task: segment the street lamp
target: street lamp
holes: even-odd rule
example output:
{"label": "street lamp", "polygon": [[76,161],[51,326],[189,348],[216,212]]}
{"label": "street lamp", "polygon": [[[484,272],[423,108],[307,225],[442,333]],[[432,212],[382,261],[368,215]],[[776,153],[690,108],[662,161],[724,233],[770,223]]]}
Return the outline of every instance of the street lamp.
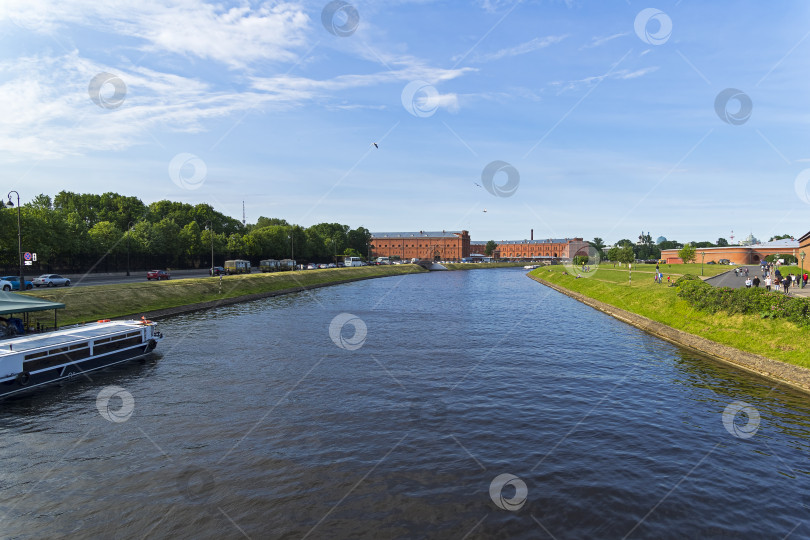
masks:
{"label": "street lamp", "polygon": [[335,265],[337,265],[336,246],[336,241],[333,237],[332,239],[334,255]]}
{"label": "street lamp", "polygon": [[20,291],[21,292],[25,291],[25,283],[23,267],[23,258],[21,242],[21,218],[20,197],[18,192],[11,190],[8,195],[8,200],[6,204],[9,208],[13,207],[14,205],[11,199],[11,195],[12,193],[16,194],[17,198],[18,222],[18,249],[19,263]]}
{"label": "street lamp", "polygon": [[[804,251],[801,251],[800,253],[801,263],[801,267],[802,277],[803,279],[804,274],[803,263],[804,263],[805,255],[806,255]],[[804,281],[802,280],[802,288],[804,288]]]}
{"label": "street lamp", "polygon": [[214,277],[214,244],[213,240],[214,238],[213,225],[211,220],[207,220],[208,227],[211,244],[211,266],[210,275]]}
{"label": "street lamp", "polygon": [[127,267],[126,276],[130,277],[130,237],[131,229],[134,225],[132,221],[128,222],[127,239]]}
{"label": "street lamp", "polygon": [[704,274],[704,265],[705,255],[705,251],[702,251],[701,254],[702,258],[701,265],[701,276],[705,275]]}

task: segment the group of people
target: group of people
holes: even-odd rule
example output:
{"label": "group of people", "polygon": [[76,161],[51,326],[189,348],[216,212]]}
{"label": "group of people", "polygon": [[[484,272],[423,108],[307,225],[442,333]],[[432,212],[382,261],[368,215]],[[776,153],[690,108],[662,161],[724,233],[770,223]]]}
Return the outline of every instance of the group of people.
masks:
{"label": "group of people", "polygon": [[735,275],[740,276],[745,275],[745,284],[746,288],[757,287],[762,283],[767,291],[771,291],[773,286],[773,291],[782,292],[788,294],[791,287],[799,286],[803,288],[807,285],[808,275],[806,272],[802,274],[793,274],[792,272],[785,276],[782,275],[779,268],[775,268],[771,263],[764,262],[761,266],[762,272],[762,281],[757,275],[752,278],[748,277],[749,272],[747,267],[735,269]]}
{"label": "group of people", "polygon": [[[659,266],[660,265],[656,264],[656,271],[654,277],[654,281],[659,284],[663,283],[663,275],[660,271]],[[671,276],[667,276],[667,282],[671,284]]]}

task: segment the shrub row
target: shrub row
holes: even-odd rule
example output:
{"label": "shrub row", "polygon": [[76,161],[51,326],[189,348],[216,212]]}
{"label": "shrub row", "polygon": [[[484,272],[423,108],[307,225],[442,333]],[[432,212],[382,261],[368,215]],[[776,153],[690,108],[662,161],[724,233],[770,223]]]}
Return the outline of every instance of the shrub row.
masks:
{"label": "shrub row", "polygon": [[805,326],[810,325],[810,303],[807,299],[786,296],[782,293],[767,291],[763,288],[748,288],[734,289],[726,287],[714,287],[702,281],[695,276],[686,275],[675,281],[678,288],[678,296],[684,299],[694,308],[712,313],[721,311],[731,314],[757,314],[762,318],[781,318]]}

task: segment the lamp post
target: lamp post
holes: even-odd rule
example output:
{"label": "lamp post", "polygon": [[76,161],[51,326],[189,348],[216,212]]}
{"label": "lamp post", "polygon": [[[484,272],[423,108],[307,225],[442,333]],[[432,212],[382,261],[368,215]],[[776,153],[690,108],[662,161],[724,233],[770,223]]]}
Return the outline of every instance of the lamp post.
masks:
{"label": "lamp post", "polygon": [[206,222],[208,225],[211,247],[211,264],[210,275],[214,277],[214,246],[213,237],[214,239],[213,225],[211,220],[207,220]]}
{"label": "lamp post", "polygon": [[20,292],[25,292],[25,283],[23,267],[23,258],[21,242],[21,218],[20,197],[17,191],[12,190],[7,194],[8,200],[6,204],[9,207],[13,207],[14,205],[11,199],[11,195],[12,193],[16,194],[17,199],[18,221],[18,250],[19,264]]}
{"label": "lamp post", "polygon": [[332,239],[334,256],[335,264],[337,266],[336,244],[336,241],[333,237]]}
{"label": "lamp post", "polygon": [[288,237],[290,239],[291,245],[291,260],[295,261],[294,260],[294,232],[291,228],[291,231]]}
{"label": "lamp post", "polygon": [[704,265],[705,255],[705,251],[702,251],[701,254],[702,258],[701,265],[701,276],[705,275],[704,274]]}
{"label": "lamp post", "polygon": [[127,239],[127,267],[126,276],[130,277],[130,237],[131,229],[134,225],[132,221],[128,222]]}
{"label": "lamp post", "polygon": [[805,255],[806,255],[804,251],[801,251],[800,253],[802,278],[802,288],[804,288],[804,283],[803,278],[804,274],[803,263],[804,263]]}

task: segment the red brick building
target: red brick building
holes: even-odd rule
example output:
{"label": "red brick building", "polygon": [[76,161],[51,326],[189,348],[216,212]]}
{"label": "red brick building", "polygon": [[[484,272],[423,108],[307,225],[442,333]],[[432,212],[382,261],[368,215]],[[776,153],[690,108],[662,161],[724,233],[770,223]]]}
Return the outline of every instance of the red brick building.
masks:
{"label": "red brick building", "polygon": [[[456,261],[474,254],[484,255],[487,242],[479,241],[471,242],[468,231],[421,231],[417,232],[372,233],[371,257],[398,257],[404,260],[415,258],[422,259]],[[514,259],[518,260],[539,259],[568,259],[576,255],[587,255],[589,244],[581,238],[508,241],[500,241],[491,257],[498,259]]]}
{"label": "red brick building", "polygon": [[398,257],[403,260],[417,259],[458,261],[470,255],[470,238],[467,230],[460,231],[433,231],[372,233],[371,257]]}
{"label": "red brick building", "polygon": [[566,238],[563,239],[523,240],[515,241],[502,241],[498,243],[496,258],[505,259],[568,259],[578,255],[588,255],[588,248],[590,244],[581,238]]}

